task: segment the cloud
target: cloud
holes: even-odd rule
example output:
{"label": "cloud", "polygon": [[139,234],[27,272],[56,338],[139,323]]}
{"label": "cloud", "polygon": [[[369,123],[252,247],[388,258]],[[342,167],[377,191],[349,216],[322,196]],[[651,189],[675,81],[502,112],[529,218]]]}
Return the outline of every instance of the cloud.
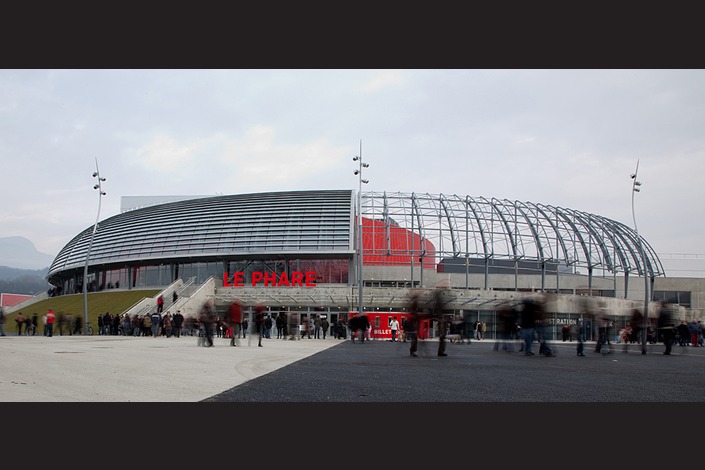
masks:
{"label": "cloud", "polygon": [[324,139],[317,139],[310,142],[285,144],[277,142],[274,128],[267,126],[257,126],[247,130],[242,139],[233,141],[228,146],[225,152],[221,157],[221,163],[230,169],[242,185],[251,185],[255,182],[267,181],[267,185],[272,184],[280,187],[283,182],[313,176],[324,173],[341,165],[343,158],[351,153],[348,147],[333,147]]}
{"label": "cloud", "polygon": [[391,87],[396,87],[403,84],[405,82],[404,78],[399,71],[393,70],[388,70],[380,73],[365,83],[362,87],[362,92],[377,92],[383,89]]}
{"label": "cloud", "polygon": [[193,157],[203,145],[203,141],[198,140],[186,143],[178,142],[175,138],[165,135],[159,134],[135,152],[135,161],[145,168],[162,168],[168,171],[191,161]]}

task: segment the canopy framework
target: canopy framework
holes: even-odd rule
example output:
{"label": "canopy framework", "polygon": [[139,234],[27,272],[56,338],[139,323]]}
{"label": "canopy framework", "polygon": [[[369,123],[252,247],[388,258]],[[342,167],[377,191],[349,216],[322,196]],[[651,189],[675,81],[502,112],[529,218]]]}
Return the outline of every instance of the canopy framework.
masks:
{"label": "canopy framework", "polygon": [[[429,242],[435,247],[435,253],[429,254],[423,245],[408,245],[415,257],[434,256],[436,264],[444,259],[501,259],[513,261],[534,261],[539,265],[550,263],[560,266],[565,272],[576,272],[582,268],[591,273],[599,269],[614,274],[621,273],[652,277],[665,275],[662,264],[652,247],[631,228],[621,223],[598,215],[561,207],[502,199],[425,193],[377,192],[362,192],[362,217],[383,223],[387,234],[393,233],[388,228],[394,226],[401,227]],[[387,237],[387,242],[365,247],[373,255],[393,257],[395,243]],[[639,237],[644,247],[646,260],[642,259],[639,248]],[[382,230],[375,223],[368,230]],[[375,241],[384,238],[372,236]]]}

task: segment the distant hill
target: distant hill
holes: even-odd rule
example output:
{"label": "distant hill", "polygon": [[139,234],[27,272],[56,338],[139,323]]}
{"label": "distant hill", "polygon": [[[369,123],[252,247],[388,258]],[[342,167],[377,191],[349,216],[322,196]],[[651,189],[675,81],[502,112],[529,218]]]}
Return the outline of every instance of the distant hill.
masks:
{"label": "distant hill", "polygon": [[4,237],[0,239],[0,266],[6,266],[14,268],[35,270],[39,269],[48,268],[54,260],[54,256],[37,251],[34,245],[29,239],[22,237]]}
{"label": "distant hill", "polygon": [[5,266],[0,266],[0,292],[10,294],[17,294],[34,295],[38,293],[46,291],[50,286],[45,279],[48,272],[48,268],[36,270],[12,268]]}

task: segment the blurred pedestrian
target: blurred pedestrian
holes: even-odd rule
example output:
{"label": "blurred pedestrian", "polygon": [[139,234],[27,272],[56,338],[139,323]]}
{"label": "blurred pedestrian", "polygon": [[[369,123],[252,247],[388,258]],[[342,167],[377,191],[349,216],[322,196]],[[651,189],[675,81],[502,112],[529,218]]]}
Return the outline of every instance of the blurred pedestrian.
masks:
{"label": "blurred pedestrian", "polygon": [[18,332],[18,336],[22,334],[22,330],[24,323],[24,319],[25,321],[24,315],[20,312],[15,316],[15,321],[17,325]]}
{"label": "blurred pedestrian", "polygon": [[287,319],[285,311],[280,311],[275,320],[275,324],[277,329],[277,339],[286,339],[287,335]]}
{"label": "blurred pedestrian", "polygon": [[610,327],[611,321],[608,316],[605,308],[601,308],[596,318],[598,329],[598,340],[596,344],[594,352],[603,354],[604,355],[612,353],[613,348],[612,343],[610,340]]}
{"label": "blurred pedestrian", "polygon": [[174,336],[178,338],[180,337],[184,322],[184,318],[183,315],[180,310],[176,310],[178,311],[174,314],[173,322],[174,328],[174,333],[173,331]]}
{"label": "blurred pedestrian", "polygon": [[53,334],[53,327],[56,320],[56,316],[51,308],[47,312],[46,316],[47,320],[47,336],[52,338]]}
{"label": "blurred pedestrian", "polygon": [[420,319],[419,315],[421,310],[420,294],[417,292],[412,292],[409,297],[407,308],[408,314],[403,326],[405,338],[409,340],[410,344],[410,356],[417,357],[418,343],[418,337],[420,326]]}
{"label": "blurred pedestrian", "polygon": [[577,346],[576,350],[577,352],[577,356],[581,357],[585,357],[584,351],[585,329],[584,322],[582,318],[578,318],[576,321],[576,332]]}
{"label": "blurred pedestrian", "polygon": [[539,296],[535,299],[536,315],[536,320],[537,336],[540,343],[539,354],[545,357],[555,357],[555,353],[551,347],[549,341],[548,334],[550,326],[549,320],[546,309],[546,301],[543,296]]}
{"label": "blurred pedestrian", "polygon": [[696,320],[692,320],[692,322],[688,325],[689,327],[690,336],[691,344],[694,347],[698,347],[698,340],[700,332],[700,326]]}
{"label": "blurred pedestrian", "polygon": [[217,318],[214,308],[214,302],[212,299],[208,299],[203,305],[199,313],[199,322],[203,330],[204,335],[202,341],[202,345],[205,347],[214,347],[213,338],[213,331]]}
{"label": "blurred pedestrian", "polygon": [[266,306],[259,304],[255,308],[254,313],[255,329],[258,339],[258,347],[263,347],[262,343],[262,339],[264,332],[264,325]]}
{"label": "blurred pedestrian", "polygon": [[321,337],[321,319],[319,315],[315,315],[313,321],[314,340],[315,339],[320,339]]}
{"label": "blurred pedestrian", "polygon": [[302,316],[301,324],[300,335],[302,339],[307,336],[309,339],[311,338],[310,333],[310,322],[308,316]]}
{"label": "blurred pedestrian", "polygon": [[524,341],[524,345],[523,349],[526,356],[531,356],[535,355],[532,350],[534,340],[536,324],[538,317],[538,306],[536,301],[529,297],[522,301],[522,308],[520,316],[520,326]]}
{"label": "blurred pedestrian", "polygon": [[73,331],[72,334],[83,334],[83,328],[82,320],[81,316],[77,315],[76,315],[74,319]]}
{"label": "blurred pedestrian", "polygon": [[512,338],[513,330],[516,323],[517,317],[514,307],[507,301],[502,301],[497,310],[497,336],[493,350],[498,352],[500,348],[505,351],[512,352],[514,351],[514,344]]}
{"label": "blurred pedestrian", "polygon": [[229,308],[227,322],[231,331],[230,347],[240,346],[239,335],[240,337],[240,330],[242,319],[242,306],[239,300],[235,299],[230,305]]}
{"label": "blurred pedestrian", "polygon": [[321,320],[322,338],[323,339],[325,339],[329,328],[330,324],[327,318],[325,317]]}
{"label": "blurred pedestrian", "polygon": [[633,307],[631,314],[630,322],[632,329],[631,337],[630,342],[642,343],[642,336],[644,319],[643,315],[639,309]]}
{"label": "blurred pedestrian", "polygon": [[672,351],[672,347],[675,335],[675,322],[674,313],[671,305],[665,302],[661,301],[659,305],[658,330],[664,344],[664,355],[670,355]]}
{"label": "blurred pedestrian", "polygon": [[156,338],[159,336],[159,331],[161,320],[161,316],[158,310],[156,310],[150,315],[151,333],[154,338]]}

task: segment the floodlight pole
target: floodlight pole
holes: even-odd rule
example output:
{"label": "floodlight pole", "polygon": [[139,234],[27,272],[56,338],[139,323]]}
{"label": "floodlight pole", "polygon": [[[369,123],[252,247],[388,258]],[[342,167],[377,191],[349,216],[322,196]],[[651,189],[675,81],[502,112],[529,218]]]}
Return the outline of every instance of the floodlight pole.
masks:
{"label": "floodlight pole", "polygon": [[358,313],[361,317],[363,313],[363,255],[362,216],[361,211],[362,209],[361,194],[362,183],[368,184],[369,180],[362,179],[363,168],[368,168],[370,164],[363,163],[362,154],[362,140],[360,140],[360,151],[358,156],[353,157],[353,161],[358,161],[358,169],[354,171],[354,174],[358,176],[357,212],[358,220]]}
{"label": "floodlight pole", "polygon": [[633,179],[632,192],[632,211],[634,226],[640,251],[640,255],[642,259],[643,273],[645,286],[644,309],[642,332],[642,336],[641,340],[642,344],[642,354],[646,354],[647,350],[647,336],[648,320],[649,298],[649,278],[647,274],[647,262],[643,245],[642,240],[639,234],[636,221],[634,205],[635,193],[640,191],[641,182],[637,180],[639,161],[637,161],[635,172],[629,176]]}
{"label": "floodlight pole", "polygon": [[89,258],[97,228],[98,222],[100,215],[102,196],[106,194],[106,193],[102,191],[102,183],[106,179],[101,177],[99,172],[97,158],[96,159],[96,170],[92,176],[97,179],[97,183],[94,185],[94,189],[98,190],[99,195],[98,210],[95,222],[93,228],[88,249],[86,253],[86,257],[84,269],[83,292],[83,297],[84,309],[83,313],[84,325],[84,334],[88,335],[89,331],[88,318],[88,301],[87,297],[88,289],[88,272]]}

